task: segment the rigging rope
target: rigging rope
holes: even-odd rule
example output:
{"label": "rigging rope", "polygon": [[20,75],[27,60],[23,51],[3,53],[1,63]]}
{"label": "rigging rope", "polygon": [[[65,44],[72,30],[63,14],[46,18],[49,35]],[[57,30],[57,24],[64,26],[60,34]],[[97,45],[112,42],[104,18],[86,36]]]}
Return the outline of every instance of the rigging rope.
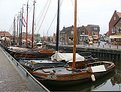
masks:
{"label": "rigging rope", "polygon": [[50,0],[46,10],[45,13],[45,14],[39,27],[37,33],[39,31],[45,18],[45,17],[50,6],[51,0]]}
{"label": "rigging rope", "polygon": [[44,13],[44,9],[45,10],[48,3],[48,0],[47,0],[45,5],[42,10],[39,14],[41,16],[38,16],[36,20],[37,20],[36,25],[37,23],[37,26],[39,26],[38,23],[39,25],[40,20],[42,17]]}
{"label": "rigging rope", "polygon": [[[53,23],[55,18],[56,18],[57,13],[56,13],[48,29],[47,30],[47,36],[48,34],[48,33],[52,25],[52,23]],[[63,2],[63,0],[61,0],[60,6],[60,8]]]}

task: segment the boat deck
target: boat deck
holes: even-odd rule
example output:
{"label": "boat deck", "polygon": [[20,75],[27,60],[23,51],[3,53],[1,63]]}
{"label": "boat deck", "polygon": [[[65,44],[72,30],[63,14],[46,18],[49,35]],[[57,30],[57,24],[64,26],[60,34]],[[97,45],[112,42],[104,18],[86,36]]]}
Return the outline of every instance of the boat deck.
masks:
{"label": "boat deck", "polygon": [[38,90],[37,88],[34,84],[33,85],[31,80],[31,82],[26,79],[24,75],[23,77],[12,62],[11,64],[11,61],[7,57],[5,53],[0,46],[0,91],[3,92],[10,91],[14,92],[25,91],[40,91],[44,92],[46,91],[42,88],[40,87]]}

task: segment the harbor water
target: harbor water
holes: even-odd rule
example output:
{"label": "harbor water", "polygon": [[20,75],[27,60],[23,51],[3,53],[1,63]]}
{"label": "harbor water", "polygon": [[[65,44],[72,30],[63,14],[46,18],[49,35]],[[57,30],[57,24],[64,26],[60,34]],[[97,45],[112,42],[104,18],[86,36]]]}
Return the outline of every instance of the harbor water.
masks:
{"label": "harbor water", "polygon": [[95,79],[97,80],[95,82],[89,81],[91,82],[82,83],[77,85],[69,86],[68,85],[63,87],[59,87],[46,85],[47,88],[51,91],[73,91],[86,92],[101,91],[121,91],[121,61],[111,61],[114,62],[116,66],[114,70],[115,71],[113,71],[109,74],[108,74],[105,76],[99,79]]}

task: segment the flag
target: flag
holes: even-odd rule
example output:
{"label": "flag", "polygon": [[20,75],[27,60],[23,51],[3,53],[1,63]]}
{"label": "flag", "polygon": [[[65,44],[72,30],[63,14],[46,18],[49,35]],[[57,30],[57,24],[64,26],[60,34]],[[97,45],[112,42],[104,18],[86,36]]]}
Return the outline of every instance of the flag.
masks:
{"label": "flag", "polygon": [[21,17],[20,20],[23,26],[25,27],[26,26],[26,22],[24,17],[22,15],[22,19]]}
{"label": "flag", "polygon": [[27,24],[27,23],[24,17],[22,15],[22,18],[25,24]]}

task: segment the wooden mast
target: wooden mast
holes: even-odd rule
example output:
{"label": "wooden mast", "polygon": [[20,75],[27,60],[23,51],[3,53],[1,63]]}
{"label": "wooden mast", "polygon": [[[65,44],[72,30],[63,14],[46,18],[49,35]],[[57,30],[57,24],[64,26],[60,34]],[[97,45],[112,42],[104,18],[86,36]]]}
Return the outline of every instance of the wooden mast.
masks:
{"label": "wooden mast", "polygon": [[28,47],[28,39],[27,41],[28,37],[28,1],[27,4],[27,9],[26,22],[26,47]]}
{"label": "wooden mast", "polygon": [[15,46],[16,33],[16,23],[15,25],[16,20],[14,16],[13,28],[13,45]]}
{"label": "wooden mast", "polygon": [[76,57],[76,48],[77,38],[76,40],[77,36],[77,27],[76,29],[77,21],[77,0],[75,0],[74,9],[74,34],[73,39],[74,43],[73,50],[73,58],[72,69],[76,68],[75,67]]}
{"label": "wooden mast", "polygon": [[[22,37],[23,33],[22,35],[23,29],[23,27],[22,22],[20,25],[20,48],[22,45]],[[22,20],[23,18],[23,6],[22,8],[22,12],[20,12],[20,14],[21,22],[24,20]]]}
{"label": "wooden mast", "polygon": [[34,46],[34,23],[35,11],[35,2],[36,4],[35,0],[34,0],[33,5],[33,16],[32,29],[32,49]]}
{"label": "wooden mast", "polygon": [[19,43],[18,38],[18,24],[19,16],[18,18],[19,14],[17,17],[17,38],[16,36],[17,43],[17,47],[18,45],[18,41]]}
{"label": "wooden mast", "polygon": [[21,19],[20,21],[21,17],[21,10],[20,13],[18,17],[19,21],[18,20],[19,24],[19,33],[18,31],[19,37],[18,38],[19,42],[19,46],[21,46]]}
{"label": "wooden mast", "polygon": [[58,4],[57,15],[57,23],[56,36],[56,50],[57,52],[59,48],[58,44],[59,46],[59,19],[60,15],[59,17],[60,13],[60,0],[58,0]]}

